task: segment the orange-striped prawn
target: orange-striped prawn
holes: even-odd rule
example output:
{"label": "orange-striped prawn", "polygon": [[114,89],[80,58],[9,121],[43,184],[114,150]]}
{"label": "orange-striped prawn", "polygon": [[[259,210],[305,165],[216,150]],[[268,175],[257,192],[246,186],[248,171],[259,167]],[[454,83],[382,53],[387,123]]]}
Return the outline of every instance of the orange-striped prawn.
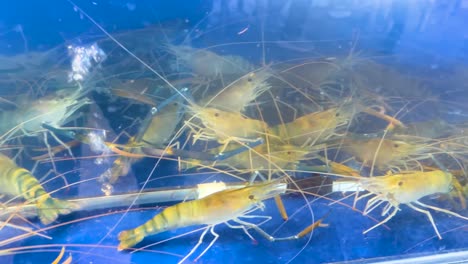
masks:
{"label": "orange-striped prawn", "polygon": [[369,178],[360,177],[356,179],[358,188],[368,191],[368,193],[360,196],[356,193],[356,198],[354,201],[354,207],[359,200],[373,195],[367,202],[362,214],[366,215],[370,213],[382,204],[386,204],[382,210],[382,216],[388,215],[385,219],[365,231],[364,234],[387,222],[395,216],[400,209],[400,205],[404,204],[412,209],[425,214],[431,223],[437,236],[441,239],[442,237],[437,228],[429,209],[449,214],[464,220],[468,220],[468,217],[452,212],[448,210],[423,203],[419,201],[423,197],[435,194],[447,194],[451,191],[453,178],[451,173],[440,170],[438,170],[424,172],[420,171],[394,174],[388,174],[384,176],[369,177]]}
{"label": "orange-striped prawn", "polygon": [[36,205],[38,211],[38,215],[41,222],[46,225],[51,223],[57,219],[58,215],[63,215],[69,213],[76,208],[76,206],[68,202],[51,197],[45,190],[36,178],[27,170],[16,165],[15,162],[8,157],[0,153],[0,193],[13,196],[21,196],[28,202]]}
{"label": "orange-striped prawn", "polygon": [[142,225],[133,229],[122,231],[118,236],[119,241],[118,250],[123,250],[132,247],[141,241],[147,236],[156,234],[166,231],[194,225],[209,225],[202,234],[198,243],[179,263],[184,262],[200,245],[204,237],[209,230],[214,237],[208,247],[195,259],[198,260],[214,243],[219,235],[215,233],[214,227],[219,224],[224,223],[230,227],[235,227],[227,222],[232,221],[240,225],[234,228],[242,228],[247,235],[251,238],[253,237],[247,232],[250,227],[266,238],[271,241],[297,239],[308,233],[302,232],[294,236],[282,238],[276,238],[271,236],[254,224],[241,220],[248,213],[260,208],[264,207],[262,201],[283,193],[286,191],[286,183],[281,179],[269,182],[249,185],[245,187],[237,189],[229,189],[220,191],[200,199],[184,202],[168,207],[149,221]]}

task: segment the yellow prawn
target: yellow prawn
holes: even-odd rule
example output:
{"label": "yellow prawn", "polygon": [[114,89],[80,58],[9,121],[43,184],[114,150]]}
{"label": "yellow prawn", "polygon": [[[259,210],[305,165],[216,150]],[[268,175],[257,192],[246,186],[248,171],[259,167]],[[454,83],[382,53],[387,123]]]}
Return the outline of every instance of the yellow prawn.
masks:
{"label": "yellow prawn", "polygon": [[451,144],[455,141],[449,138],[440,140],[401,135],[394,135],[389,138],[360,138],[350,135],[343,139],[341,143],[343,151],[352,155],[365,166],[370,166],[373,172],[374,167],[382,170],[395,169],[399,170],[404,169],[424,168],[420,161],[430,159],[436,154],[447,154],[458,162],[458,158],[457,153],[464,153],[467,147],[457,144]]}
{"label": "yellow prawn", "polygon": [[[188,165],[183,168],[188,168],[200,165],[209,166],[226,166],[238,172],[248,172],[263,171],[267,170],[272,173],[280,171],[284,169],[293,169],[302,160],[308,159],[308,155],[314,153],[311,149],[278,142],[272,142],[274,143],[269,145],[265,144],[259,145],[231,157],[221,160],[211,161],[188,159],[190,160],[180,160]],[[213,154],[217,154],[221,152],[223,146],[209,150]],[[232,145],[226,149],[228,152],[238,147],[239,146]]]}
{"label": "yellow prawn", "polygon": [[21,196],[28,202],[36,205],[40,221],[46,225],[51,223],[57,219],[58,215],[63,215],[72,212],[76,207],[75,205],[66,201],[54,198],[50,196],[35,177],[27,170],[16,165],[15,162],[8,157],[0,153],[0,193],[12,196]]}
{"label": "yellow prawn", "polygon": [[288,142],[300,146],[319,144],[339,134],[339,129],[349,125],[355,114],[364,113],[375,116],[399,127],[404,126],[400,121],[383,113],[377,111],[370,107],[364,107],[359,103],[351,102],[349,97],[342,105],[322,111],[313,112],[299,117],[290,122],[284,123],[271,128],[279,137]]}
{"label": "yellow prawn", "polygon": [[[152,112],[148,113],[147,117],[143,121],[141,126],[136,136],[130,138],[128,142],[122,147],[127,150],[116,154],[122,154],[126,151],[126,154],[119,157],[114,161],[111,168],[110,168],[100,176],[100,180],[112,184],[116,182],[119,178],[121,176],[127,175],[133,164],[145,156],[145,155],[141,150],[142,147],[165,148],[164,144],[168,142],[171,138],[182,117],[182,111],[183,105],[181,100],[175,100],[173,96],[160,104],[160,108],[152,108]],[[112,143],[107,145],[115,152],[120,151]]]}
{"label": "yellow prawn", "polygon": [[384,168],[395,164],[399,164],[401,160],[406,158],[413,154],[416,154],[422,146],[405,142],[405,141],[389,139],[374,138],[366,139],[354,139],[351,137],[346,137],[343,141],[343,150],[348,153],[354,156],[357,160],[362,162],[366,166],[371,166],[372,164],[378,168]]}
{"label": "yellow prawn", "polygon": [[314,112],[304,115],[288,123],[278,125],[271,128],[274,133],[287,142],[299,146],[313,145],[324,141],[334,135],[337,128],[347,124],[352,114],[349,112],[343,111],[339,108],[331,108],[324,111]]}
{"label": "yellow prawn", "polygon": [[16,134],[20,131],[27,135],[33,134],[42,130],[42,124],[47,123],[54,126],[59,126],[64,123],[71,120],[72,115],[80,108],[85,105],[90,103],[90,100],[82,97],[84,92],[80,88],[70,89],[57,90],[54,94],[39,98],[31,102],[20,104],[17,110],[7,111],[1,113],[0,118],[1,123],[0,130],[0,142],[5,142],[12,136]]}
{"label": "yellow prawn", "polygon": [[[225,111],[211,107],[202,107],[191,103],[188,107],[193,116],[184,123],[192,130],[194,143],[198,140],[215,140],[222,144],[225,149],[231,141],[252,142],[268,134],[268,125],[264,122],[260,120],[248,118],[240,113]],[[198,125],[193,122],[188,122],[196,117],[200,120],[203,126]]]}
{"label": "yellow prawn", "polygon": [[360,177],[356,179],[358,188],[369,192],[360,196],[356,191],[356,197],[354,201],[354,208],[358,201],[366,197],[374,196],[367,201],[363,211],[363,215],[367,215],[381,205],[386,204],[382,210],[382,216],[388,215],[385,219],[363,232],[364,234],[387,222],[395,216],[400,209],[400,205],[404,204],[412,209],[425,214],[431,223],[437,236],[442,239],[430,212],[426,209],[430,209],[451,215],[467,221],[468,217],[452,212],[448,210],[423,203],[419,201],[423,197],[435,194],[447,194],[451,191],[453,178],[451,173],[440,170],[423,172],[421,171],[408,172],[393,174],[390,173],[386,175],[366,178]]}
{"label": "yellow prawn", "polygon": [[[237,189],[229,189],[217,192],[200,199],[180,203],[166,208],[160,213],[144,224],[133,229],[123,231],[119,233],[118,238],[120,242],[118,246],[118,250],[128,249],[141,241],[147,236],[184,227],[196,225],[208,225],[202,234],[199,241],[195,246],[179,263],[184,262],[201,244],[205,235],[209,230],[214,237],[209,246],[194,260],[198,260],[215,242],[219,236],[214,230],[215,225],[223,223],[232,228],[242,228],[249,237],[253,239],[247,230],[251,228],[270,241],[288,240],[301,238],[319,224],[315,223],[294,236],[282,238],[275,238],[268,234],[255,224],[240,219],[243,217],[254,217],[246,214],[257,209],[263,209],[264,205],[262,201],[283,193],[286,191],[286,184],[281,178],[270,182],[248,185],[245,187]],[[241,226],[234,226],[228,223],[230,220]]]}
{"label": "yellow prawn", "polygon": [[216,108],[222,110],[236,113],[245,112],[246,107],[264,92],[271,88],[266,81],[272,74],[270,68],[264,68],[259,70],[250,72],[231,83],[212,96],[204,97],[207,98],[197,103],[203,106]]}
{"label": "yellow prawn", "polygon": [[155,98],[152,98],[151,94],[154,92],[152,87],[156,87],[158,83],[154,80],[149,78],[138,78],[140,79],[135,79],[123,81],[118,81],[110,84],[111,88],[104,90],[105,92],[118,97],[125,98],[152,106],[156,106],[155,102]]}

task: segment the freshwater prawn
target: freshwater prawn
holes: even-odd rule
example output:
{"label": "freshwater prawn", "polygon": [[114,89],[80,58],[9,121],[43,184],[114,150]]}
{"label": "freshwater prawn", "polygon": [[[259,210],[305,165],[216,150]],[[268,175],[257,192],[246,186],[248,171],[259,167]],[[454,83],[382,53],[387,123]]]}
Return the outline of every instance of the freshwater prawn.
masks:
{"label": "freshwater prawn", "polygon": [[[279,142],[273,142],[273,144],[261,144],[258,146],[253,146],[243,151],[224,159],[212,160],[195,159],[181,160],[185,165],[183,169],[188,169],[192,167],[201,166],[224,166],[230,168],[239,173],[268,171],[268,175],[278,172],[283,172],[284,169],[292,169],[296,167],[301,160],[311,159],[308,156],[314,153],[314,149],[305,148]],[[224,150],[227,152],[222,152],[222,146],[208,150],[213,155],[220,153],[229,153],[238,150],[237,146],[233,145]]]}
{"label": "freshwater prawn", "polygon": [[269,78],[273,76],[270,67],[265,67],[258,70],[250,72],[229,84],[211,96],[205,97],[205,99],[200,100],[198,104],[203,106],[216,108],[222,110],[237,113],[245,113],[246,107],[263,93],[272,87],[265,81]]}
{"label": "freshwater prawn", "polygon": [[454,144],[455,139],[451,138],[441,139],[437,139],[423,138],[414,136],[402,135],[393,135],[387,138],[383,137],[373,137],[353,135],[349,135],[341,141],[342,150],[347,153],[351,154],[358,161],[362,162],[362,166],[366,166],[370,167],[372,171],[376,168],[383,170],[393,169],[398,170],[419,168],[420,170],[424,167],[420,161],[432,159],[434,155],[445,154],[449,156],[459,164],[460,164],[459,154],[464,154],[466,151],[466,146],[459,144]]}
{"label": "freshwater prawn", "polygon": [[[231,141],[254,142],[268,134],[268,124],[260,120],[249,118],[240,113],[225,111],[212,107],[203,107],[193,104],[192,104],[187,107],[193,115],[189,120],[185,121],[185,125],[190,128],[193,134],[193,139],[194,143],[198,140],[215,140],[224,145],[221,151],[224,151],[228,146]],[[196,117],[196,118],[200,120],[203,126],[201,126],[189,121]]]}
{"label": "freshwater prawn", "polygon": [[170,139],[183,116],[182,112],[183,104],[178,94],[176,94],[162,102],[157,107],[153,107],[151,111],[147,115],[143,121],[141,126],[137,134],[129,139],[124,148],[128,150],[129,157],[124,155],[117,158],[109,169],[100,176],[101,180],[114,184],[121,176],[127,175],[131,168],[132,164],[140,160],[145,155],[141,150],[142,147],[163,148],[165,143],[169,142]]}
{"label": "freshwater prawn", "polygon": [[22,197],[29,203],[35,204],[37,208],[39,218],[42,223],[46,225],[51,223],[56,220],[58,216],[70,213],[72,210],[76,209],[76,206],[70,202],[54,198],[50,196],[36,178],[27,170],[16,165],[15,162],[8,157],[0,153],[0,193],[3,194],[16,197]]}
{"label": "freshwater prawn", "polygon": [[42,124],[47,123],[54,126],[59,126],[71,120],[74,113],[83,106],[91,103],[89,99],[82,96],[84,95],[84,91],[78,88],[70,88],[66,89],[60,90],[52,94],[35,100],[32,102],[26,102],[19,105],[16,110],[6,111],[2,112],[0,116],[1,123],[0,130],[0,142],[4,143],[19,132],[23,132],[24,135],[34,135],[40,131],[42,131]]}
{"label": "freshwater prawn", "polygon": [[210,78],[216,78],[223,75],[233,75],[244,74],[250,70],[252,66],[249,62],[241,57],[232,55],[224,55],[226,56],[219,55],[214,52],[204,49],[197,49],[187,45],[178,45],[166,44],[165,49],[171,54],[175,55],[177,62],[176,67],[180,62],[180,64],[189,68],[196,74],[202,76]]}
{"label": "freshwater prawn", "polygon": [[323,143],[337,137],[343,137],[343,133],[342,128],[348,128],[353,120],[356,114],[361,113],[365,113],[386,121],[397,126],[404,126],[403,123],[396,119],[383,113],[377,111],[370,107],[366,107],[357,102],[351,101],[351,97],[345,100],[341,105],[324,110],[309,113],[296,118],[294,120],[271,127],[272,132],[277,135],[285,141],[298,146],[311,146]]}
{"label": "freshwater prawn", "polygon": [[336,134],[337,128],[346,125],[353,114],[353,112],[345,111],[341,108],[337,107],[336,108],[332,108],[322,111],[310,113],[297,118],[290,122],[278,125],[271,128],[274,133],[287,142],[288,142],[297,146],[311,146],[322,142]]}
{"label": "freshwater prawn", "polygon": [[[201,199],[184,202],[168,207],[144,224],[133,229],[123,231],[119,233],[118,238],[120,242],[118,246],[118,250],[128,249],[143,240],[146,236],[153,235],[163,232],[189,226],[198,225],[207,225],[198,242],[192,249],[179,263],[182,263],[190,257],[202,243],[205,235],[209,232],[215,237],[210,243],[195,260],[196,261],[205,254],[216,241],[219,236],[214,229],[219,224],[224,223],[231,228],[242,229],[249,238],[254,239],[248,230],[251,228],[270,241],[275,241],[299,239],[309,233],[314,228],[321,223],[314,223],[296,235],[288,237],[277,238],[270,235],[260,228],[259,225],[242,220],[242,218],[261,218],[265,219],[262,224],[272,218],[268,216],[261,216],[249,215],[249,213],[265,207],[262,201],[276,196],[285,193],[286,189],[286,182],[282,179],[278,179],[270,182],[247,185],[244,187],[236,189],[228,189],[214,193]],[[238,225],[229,224],[230,220]]]}
{"label": "freshwater prawn", "polygon": [[[383,176],[353,178],[349,176],[341,176],[347,179],[351,179],[356,182],[358,189],[354,201],[353,208],[355,208],[358,201],[368,197],[372,197],[367,201],[362,215],[367,215],[384,203],[381,215],[383,216],[388,215],[385,219],[363,232],[365,234],[390,220],[401,210],[400,205],[403,204],[414,210],[425,214],[428,218],[435,232],[440,240],[442,238],[433,219],[432,215],[428,209],[445,213],[467,221],[468,217],[445,209],[423,203],[420,199],[427,196],[437,194],[449,194],[453,186],[453,174],[442,170],[435,170],[431,171],[413,171],[403,172],[395,174],[389,173]],[[369,192],[362,195],[357,194],[360,189]]]}

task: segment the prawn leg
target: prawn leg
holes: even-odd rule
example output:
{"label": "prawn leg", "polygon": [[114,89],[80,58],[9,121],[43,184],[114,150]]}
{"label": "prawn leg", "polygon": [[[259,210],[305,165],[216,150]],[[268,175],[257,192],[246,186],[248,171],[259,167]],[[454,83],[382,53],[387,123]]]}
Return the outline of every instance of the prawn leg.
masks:
{"label": "prawn leg", "polygon": [[[57,257],[51,264],[59,264],[59,263],[62,259],[65,252],[65,247],[62,247],[62,248],[58,256]],[[72,258],[71,253],[70,256],[61,263],[63,264],[71,264]]]}
{"label": "prawn leg", "polygon": [[[219,235],[218,234],[214,232],[214,229],[215,225],[210,225],[208,229],[210,230],[210,232],[214,237],[210,243],[205,249],[194,261],[196,262],[212,247],[219,237]],[[201,237],[199,243],[202,241],[203,237]],[[183,263],[183,260],[179,262],[182,263]],[[193,250],[190,252],[192,252]]]}
{"label": "prawn leg", "polygon": [[414,210],[425,214],[427,216],[433,227],[435,232],[437,235],[439,239],[443,239],[442,238],[437,228],[433,218],[430,212],[428,211],[417,207],[411,203],[408,203],[407,205]]}
{"label": "prawn leg", "polygon": [[260,138],[254,141],[249,141],[244,143],[245,145],[233,150],[225,152],[221,152],[218,154],[214,156],[214,160],[217,161],[225,160],[239,154],[244,152],[250,149],[258,146],[264,143],[264,139],[262,138]]}
{"label": "prawn leg", "polygon": [[380,222],[373,226],[363,232],[363,234],[365,234],[378,227],[384,224],[394,217],[399,210],[399,208],[397,207],[395,207],[391,214],[386,218]]}
{"label": "prawn leg", "polygon": [[[207,152],[189,151],[181,149],[176,149],[172,148],[168,149],[167,154],[172,156],[176,156],[180,158],[188,159],[192,159],[206,161],[221,161],[225,160],[249,150],[250,149],[258,146],[264,143],[264,139],[260,138],[258,140],[251,142],[244,143],[245,145],[233,150],[216,154],[206,153]],[[154,155],[154,154],[158,155],[164,154],[162,150],[153,149],[144,147],[142,150],[145,153],[149,155]]]}
{"label": "prawn leg", "polygon": [[[212,230],[214,226],[212,225],[205,228],[205,229],[201,235],[198,242],[197,243],[191,250],[188,254],[184,256],[184,258],[180,261],[177,263],[182,263],[188,259],[196,250],[203,242],[203,240],[208,231],[209,230],[211,229]],[[202,255],[217,239],[218,235],[215,236],[215,237],[208,247],[197,259],[202,256]],[[214,233],[214,231],[211,232]]]}
{"label": "prawn leg", "polygon": [[[219,143],[223,145],[222,146],[218,155],[222,156],[226,149],[229,145],[232,142],[236,142],[238,141],[242,143],[243,144],[255,144],[258,142],[263,142],[263,139],[251,139],[247,138],[231,137],[231,136],[223,140],[218,140]],[[241,151],[238,153],[234,150],[234,155],[233,153],[230,157],[234,156],[242,152],[244,151]],[[227,158],[222,159],[223,160]]]}
{"label": "prawn leg", "polygon": [[[325,218],[328,214],[324,216],[324,217],[310,225],[295,235],[286,237],[275,237],[269,234],[259,227],[260,224],[253,224],[246,221],[244,221],[238,218],[233,219],[233,221],[247,228],[251,228],[253,229],[259,234],[268,240],[272,242],[291,240],[296,240],[301,238],[313,231],[315,228],[320,227],[325,227],[329,225],[327,225],[322,223]],[[262,217],[263,219],[263,216],[255,216],[251,215],[249,216],[243,216],[241,217],[248,218],[255,218]],[[263,223],[270,220],[272,218],[268,217],[266,218],[268,219],[261,223]]]}
{"label": "prawn leg", "polygon": [[422,207],[428,208],[433,210],[441,212],[452,215],[459,218],[464,220],[468,220],[468,217],[463,216],[459,214],[452,212],[448,210],[433,206],[422,203],[423,202],[416,201],[415,203]]}
{"label": "prawn leg", "polygon": [[280,196],[275,196],[274,199],[277,207],[284,221],[287,221],[289,218],[284,205],[282,200]]}
{"label": "prawn leg", "polygon": [[[280,196],[278,195],[274,197],[275,203],[280,213],[280,214],[284,221],[287,221],[289,218],[282,200]],[[262,181],[267,181],[266,179],[260,172],[256,171],[257,172],[253,173],[251,178],[249,182],[252,184],[257,176],[261,178]]]}
{"label": "prawn leg", "polygon": [[59,264],[59,262],[63,257],[65,251],[65,247],[62,247],[60,252],[56,259],[50,264]]}
{"label": "prawn leg", "polygon": [[57,135],[63,136],[73,140],[77,140],[81,142],[86,143],[87,141],[87,137],[85,133],[79,132],[74,129],[67,129],[55,127],[46,123],[42,123],[41,126],[45,129],[54,134]]}

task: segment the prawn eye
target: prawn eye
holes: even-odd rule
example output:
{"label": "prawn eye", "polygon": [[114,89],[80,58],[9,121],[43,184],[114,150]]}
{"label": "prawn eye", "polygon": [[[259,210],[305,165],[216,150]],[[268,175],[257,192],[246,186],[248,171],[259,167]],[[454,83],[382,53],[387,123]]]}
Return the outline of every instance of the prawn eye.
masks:
{"label": "prawn eye", "polygon": [[252,195],[250,195],[247,197],[251,200],[254,200],[255,196],[251,194]]}
{"label": "prawn eye", "polygon": [[219,113],[217,112],[215,112],[214,115],[215,117],[219,117]]}
{"label": "prawn eye", "polygon": [[287,151],[287,155],[291,155],[291,151]]}
{"label": "prawn eye", "polygon": [[399,144],[395,143],[393,146],[396,148],[400,147],[399,146]]}
{"label": "prawn eye", "polygon": [[335,115],[335,117],[339,117],[340,115],[340,113],[338,111]]}
{"label": "prawn eye", "polygon": [[249,77],[247,80],[248,82],[252,82],[252,78]]}
{"label": "prawn eye", "polygon": [[402,186],[403,184],[402,180],[401,182],[400,180],[398,183],[398,186]]}

